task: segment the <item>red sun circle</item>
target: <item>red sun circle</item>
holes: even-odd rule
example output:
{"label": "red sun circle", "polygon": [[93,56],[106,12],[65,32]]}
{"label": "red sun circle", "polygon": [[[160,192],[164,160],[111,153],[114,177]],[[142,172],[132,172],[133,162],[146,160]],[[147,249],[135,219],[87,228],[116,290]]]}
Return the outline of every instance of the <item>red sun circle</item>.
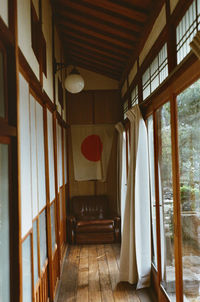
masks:
{"label": "red sun circle", "polygon": [[81,145],[81,151],[83,155],[87,160],[95,162],[99,161],[101,158],[102,151],[103,149],[103,145],[101,140],[99,136],[97,135],[88,135],[83,141]]}

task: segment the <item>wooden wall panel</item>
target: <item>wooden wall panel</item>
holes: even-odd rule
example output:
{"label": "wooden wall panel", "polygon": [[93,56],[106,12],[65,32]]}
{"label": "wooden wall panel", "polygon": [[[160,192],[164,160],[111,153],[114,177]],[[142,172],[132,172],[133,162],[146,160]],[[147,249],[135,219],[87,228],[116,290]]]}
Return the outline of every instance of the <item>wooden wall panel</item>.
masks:
{"label": "wooden wall panel", "polygon": [[82,92],[74,95],[72,94],[68,94],[68,103],[69,109],[68,107],[69,113],[69,123],[72,124],[89,124],[93,123],[93,93],[84,91]]}
{"label": "wooden wall panel", "polygon": [[[119,91],[117,90],[107,90],[105,91],[86,91],[79,95],[68,95],[69,117],[70,124],[115,124],[121,119],[122,113],[122,107],[120,102]],[[107,178],[106,182],[96,181],[74,181],[74,172],[72,151],[71,140],[71,133],[69,130],[69,140],[68,144],[69,148],[69,187],[70,197],[80,195],[101,195],[103,194],[108,195],[110,201],[110,205],[113,211],[116,212],[117,184],[117,132],[115,132],[111,154],[111,159],[108,167]]]}
{"label": "wooden wall panel", "polygon": [[116,123],[121,119],[120,108],[121,101],[120,98],[118,90],[112,90],[110,91],[96,91],[94,94],[94,120],[96,124],[107,123],[115,124]]}

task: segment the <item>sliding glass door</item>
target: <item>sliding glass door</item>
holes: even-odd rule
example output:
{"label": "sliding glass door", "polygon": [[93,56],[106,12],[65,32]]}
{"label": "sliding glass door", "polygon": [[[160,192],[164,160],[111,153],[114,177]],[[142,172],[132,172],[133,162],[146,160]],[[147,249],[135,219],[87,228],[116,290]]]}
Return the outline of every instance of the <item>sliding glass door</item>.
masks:
{"label": "sliding glass door", "polygon": [[179,155],[180,179],[180,192],[181,214],[182,248],[183,287],[184,299],[186,301],[195,302],[200,301],[200,79],[180,94],[177,96],[178,120]]}

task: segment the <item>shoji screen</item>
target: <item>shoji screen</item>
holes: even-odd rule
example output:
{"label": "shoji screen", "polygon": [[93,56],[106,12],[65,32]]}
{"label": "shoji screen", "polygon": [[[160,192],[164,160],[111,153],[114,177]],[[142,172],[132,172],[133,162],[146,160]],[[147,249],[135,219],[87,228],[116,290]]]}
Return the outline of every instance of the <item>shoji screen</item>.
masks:
{"label": "shoji screen", "polygon": [[49,171],[49,179],[50,197],[50,202],[52,202],[55,198],[55,182],[54,163],[54,154],[53,135],[53,118],[52,114],[48,109],[47,112],[47,119],[48,137],[48,153]]}
{"label": "shoji screen", "polygon": [[58,176],[58,192],[60,188],[61,186],[62,188],[63,183],[62,166],[62,130],[61,126],[60,126],[57,121],[57,160]]}
{"label": "shoji screen", "polygon": [[67,132],[65,128],[64,131],[64,169],[65,181],[65,185],[67,182]]}
{"label": "shoji screen", "polygon": [[40,211],[45,207],[46,203],[46,193],[45,174],[45,166],[44,147],[44,136],[43,117],[43,108],[37,101],[36,103],[36,129],[37,149],[37,158],[38,166],[37,164],[38,180],[38,193],[39,211]]}
{"label": "shoji screen", "polygon": [[32,95],[30,95],[30,124],[31,144],[31,181],[32,201],[32,215],[34,219],[38,214],[38,190],[37,171],[37,149],[36,130],[36,102]]}
{"label": "shoji screen", "polygon": [[31,156],[30,152],[31,150],[30,143],[31,145],[30,136],[30,132],[29,109],[29,88],[28,84],[24,78],[20,74],[19,81],[19,92],[20,96],[19,101],[19,136],[20,142],[19,146],[20,162],[20,180],[21,202],[21,236],[24,237],[28,231],[32,228],[32,220],[31,187]]}

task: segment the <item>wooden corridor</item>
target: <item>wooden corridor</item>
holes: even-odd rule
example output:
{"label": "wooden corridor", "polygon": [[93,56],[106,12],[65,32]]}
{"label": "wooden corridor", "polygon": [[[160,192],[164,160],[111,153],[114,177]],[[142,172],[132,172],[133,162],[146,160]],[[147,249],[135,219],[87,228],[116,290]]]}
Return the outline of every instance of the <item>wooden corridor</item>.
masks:
{"label": "wooden corridor", "polygon": [[96,245],[70,246],[69,249],[68,254],[65,260],[63,272],[60,285],[59,294],[57,302],[149,302],[153,301],[149,297],[148,291],[144,290],[136,291],[134,286],[132,286],[127,283],[118,283],[119,275],[119,262],[120,246],[117,244],[108,244],[104,245]]}

